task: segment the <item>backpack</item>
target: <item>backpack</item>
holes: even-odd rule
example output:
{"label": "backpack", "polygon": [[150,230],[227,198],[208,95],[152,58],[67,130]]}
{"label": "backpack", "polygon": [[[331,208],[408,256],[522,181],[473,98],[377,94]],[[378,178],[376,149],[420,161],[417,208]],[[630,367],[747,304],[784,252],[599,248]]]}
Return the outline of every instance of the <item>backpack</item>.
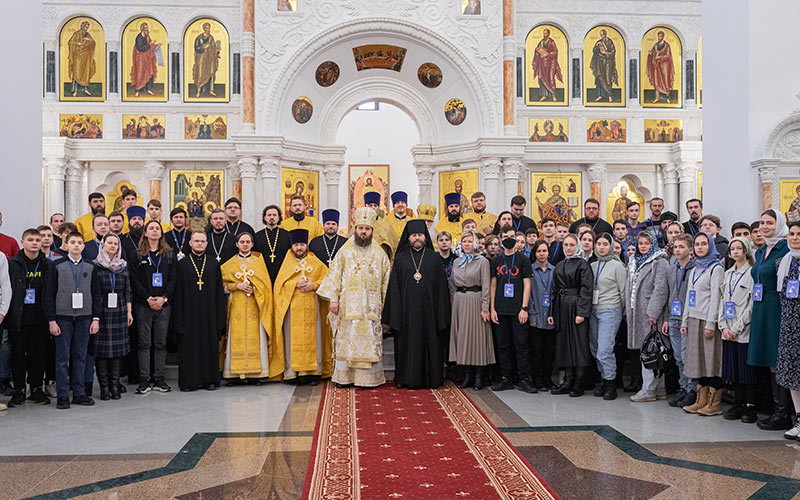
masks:
{"label": "backpack", "polygon": [[640,355],[640,359],[644,367],[654,371],[656,377],[664,373],[671,367],[674,362],[674,356],[671,348],[665,343],[661,333],[655,324],[653,325],[649,333],[645,339],[641,348]]}

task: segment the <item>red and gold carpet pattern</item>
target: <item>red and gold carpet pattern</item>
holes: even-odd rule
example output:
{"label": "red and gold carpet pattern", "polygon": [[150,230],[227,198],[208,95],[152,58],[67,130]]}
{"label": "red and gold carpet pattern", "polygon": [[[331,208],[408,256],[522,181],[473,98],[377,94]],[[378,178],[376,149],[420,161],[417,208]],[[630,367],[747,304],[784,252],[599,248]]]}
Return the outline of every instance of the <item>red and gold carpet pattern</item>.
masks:
{"label": "red and gold carpet pattern", "polygon": [[340,389],[331,384],[326,387],[317,422],[303,498],[331,500],[370,499],[513,499],[542,500],[559,498],[553,491],[463,393],[450,383],[439,389],[410,391],[388,384],[374,390]]}

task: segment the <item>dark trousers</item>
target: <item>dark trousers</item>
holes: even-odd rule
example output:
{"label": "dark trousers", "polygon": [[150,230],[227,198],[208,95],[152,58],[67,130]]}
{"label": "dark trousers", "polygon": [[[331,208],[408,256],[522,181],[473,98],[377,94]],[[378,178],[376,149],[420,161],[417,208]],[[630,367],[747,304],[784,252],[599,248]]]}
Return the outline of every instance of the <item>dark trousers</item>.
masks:
{"label": "dark trousers", "polygon": [[49,328],[48,323],[34,325],[24,325],[20,331],[9,331],[9,336],[11,351],[11,364],[14,387],[17,391],[24,391],[26,387],[26,373],[31,389],[42,389],[46,357],[47,343],[49,336]]}
{"label": "dark trousers", "polygon": [[138,358],[140,382],[148,380],[151,360],[150,355],[151,344],[154,348],[154,361],[153,378],[163,378],[165,373],[166,353],[167,355],[166,342],[170,316],[170,305],[165,305],[160,311],[152,310],[147,304],[136,304],[136,312],[138,327]]}
{"label": "dark trousers", "polygon": [[47,358],[45,369],[46,381],[48,382],[56,380],[56,348],[55,337],[48,334],[48,338],[46,350],[46,360]]}
{"label": "dark trousers", "polygon": [[499,323],[496,330],[498,349],[498,360],[502,377],[513,381],[513,366],[516,359],[517,374],[519,380],[530,379],[529,337],[528,324],[520,324],[517,316],[498,315]]}
{"label": "dark trousers", "polygon": [[546,330],[535,327],[530,327],[530,341],[531,350],[530,354],[531,364],[531,373],[535,381],[541,380],[551,384],[551,380],[556,339],[556,330]]}
{"label": "dark trousers", "polygon": [[89,340],[89,331],[92,320],[89,316],[74,317],[58,316],[56,320],[61,332],[56,338],[56,386],[58,398],[68,398],[71,385],[74,397],[79,396],[85,396],[85,366]]}

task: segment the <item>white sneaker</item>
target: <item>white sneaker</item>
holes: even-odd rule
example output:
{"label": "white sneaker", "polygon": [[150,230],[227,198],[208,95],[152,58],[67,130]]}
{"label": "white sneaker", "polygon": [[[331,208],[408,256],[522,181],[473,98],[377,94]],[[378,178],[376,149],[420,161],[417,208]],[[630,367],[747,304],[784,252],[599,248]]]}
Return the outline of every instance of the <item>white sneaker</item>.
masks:
{"label": "white sneaker", "polygon": [[639,392],[629,398],[631,401],[637,403],[651,402],[655,402],[657,399],[655,394],[644,390],[640,390]]}
{"label": "white sneaker", "polygon": [[787,439],[793,440],[797,440],[800,435],[800,420],[798,420],[796,424],[789,430],[784,433],[784,437]]}
{"label": "white sneaker", "polygon": [[0,411],[6,411],[7,409],[7,405],[3,403],[0,403]]}
{"label": "white sneaker", "polygon": [[667,398],[666,390],[664,387],[660,387],[656,389],[656,391],[655,396],[657,400],[666,400]]}
{"label": "white sneaker", "polygon": [[55,381],[51,381],[46,384],[45,383],[44,391],[47,396],[51,398],[56,398],[57,396],[56,385]]}

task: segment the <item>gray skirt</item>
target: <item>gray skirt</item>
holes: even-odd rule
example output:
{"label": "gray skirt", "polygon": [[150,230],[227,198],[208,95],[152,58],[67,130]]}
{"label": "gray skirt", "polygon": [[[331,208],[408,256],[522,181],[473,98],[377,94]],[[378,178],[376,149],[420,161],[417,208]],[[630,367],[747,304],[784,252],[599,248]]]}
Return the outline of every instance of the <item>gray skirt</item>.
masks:
{"label": "gray skirt", "polygon": [[496,363],[490,322],[484,322],[480,315],[481,307],[481,292],[456,292],[453,299],[451,319],[450,334],[449,361],[462,365],[484,366]]}
{"label": "gray skirt", "polygon": [[685,338],[686,346],[684,357],[684,375],[691,378],[710,377],[717,377],[722,375],[722,339],[720,331],[716,329],[712,338],[705,338],[704,332],[706,321],[694,318],[687,318],[687,334]]}

